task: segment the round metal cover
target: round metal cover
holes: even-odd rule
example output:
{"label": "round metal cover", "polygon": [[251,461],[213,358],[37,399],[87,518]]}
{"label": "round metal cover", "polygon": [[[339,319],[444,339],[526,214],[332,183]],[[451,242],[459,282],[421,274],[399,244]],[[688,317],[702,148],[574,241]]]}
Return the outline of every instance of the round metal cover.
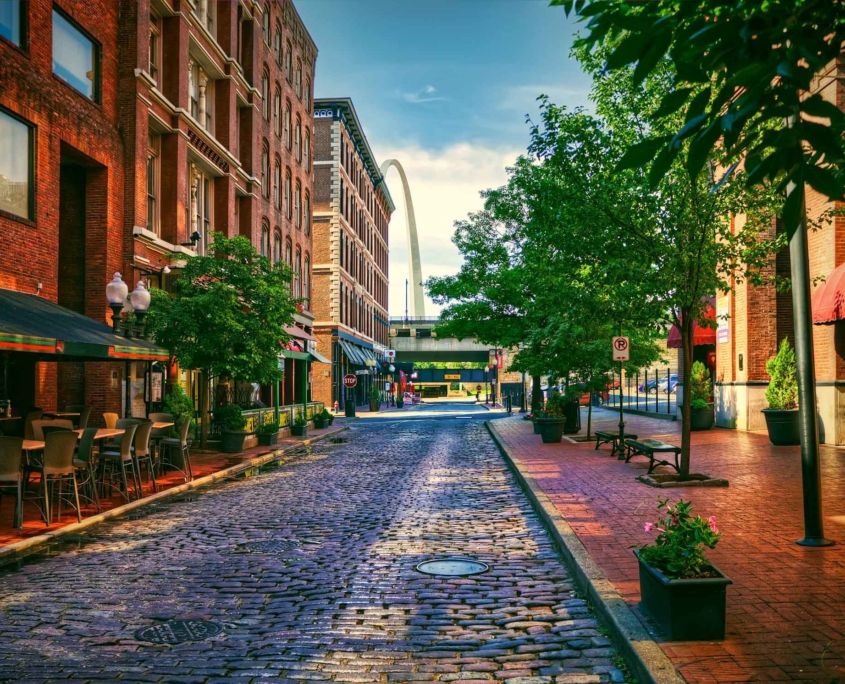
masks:
{"label": "round metal cover", "polygon": [[476,560],[461,558],[446,558],[422,562],[417,567],[418,571],[426,574],[440,576],[466,576],[480,574],[486,572],[490,568],[485,564]]}
{"label": "round metal cover", "polygon": [[176,619],[137,629],[135,633],[135,638],[140,641],[144,641],[157,644],[169,644],[173,645],[187,642],[204,640],[220,634],[224,628],[221,624],[212,621],[195,619],[182,620]]}

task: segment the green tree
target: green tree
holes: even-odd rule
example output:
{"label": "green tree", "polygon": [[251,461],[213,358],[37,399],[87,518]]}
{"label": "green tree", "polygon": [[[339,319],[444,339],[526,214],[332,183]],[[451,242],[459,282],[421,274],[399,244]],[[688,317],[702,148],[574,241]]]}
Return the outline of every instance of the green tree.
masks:
{"label": "green tree", "polygon": [[148,330],[156,341],[169,349],[182,368],[202,370],[204,380],[200,391],[203,438],[205,442],[208,426],[208,384],[212,377],[223,375],[246,381],[269,383],[281,378],[278,359],[282,346],[289,339],[284,327],[293,323],[296,304],[290,293],[291,273],[286,267],[259,255],[246,237],[227,238],[215,232],[207,254],[189,257],[175,284],[175,297],[154,288],[148,319]]}

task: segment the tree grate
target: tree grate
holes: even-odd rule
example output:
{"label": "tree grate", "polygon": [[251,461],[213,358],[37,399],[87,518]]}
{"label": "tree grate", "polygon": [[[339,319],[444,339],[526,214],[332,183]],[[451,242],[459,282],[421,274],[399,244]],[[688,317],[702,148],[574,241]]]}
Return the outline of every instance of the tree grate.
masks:
{"label": "tree grate", "polygon": [[193,619],[175,619],[141,628],[135,631],[136,640],[157,644],[175,645],[187,642],[201,641],[216,636],[222,632],[223,626],[219,623],[207,620]]}

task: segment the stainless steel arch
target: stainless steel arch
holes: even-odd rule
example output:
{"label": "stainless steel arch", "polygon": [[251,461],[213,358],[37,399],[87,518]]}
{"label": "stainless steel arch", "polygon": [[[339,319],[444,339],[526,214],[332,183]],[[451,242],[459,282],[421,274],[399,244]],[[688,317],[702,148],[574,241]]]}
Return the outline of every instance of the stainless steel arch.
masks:
{"label": "stainless steel arch", "polygon": [[404,198],[406,211],[407,239],[409,270],[409,276],[411,284],[410,310],[409,315],[413,317],[425,317],[425,309],[420,255],[416,222],[411,194],[405,171],[399,161],[392,159],[384,161],[380,169],[383,178],[392,166],[398,171],[403,187]]}

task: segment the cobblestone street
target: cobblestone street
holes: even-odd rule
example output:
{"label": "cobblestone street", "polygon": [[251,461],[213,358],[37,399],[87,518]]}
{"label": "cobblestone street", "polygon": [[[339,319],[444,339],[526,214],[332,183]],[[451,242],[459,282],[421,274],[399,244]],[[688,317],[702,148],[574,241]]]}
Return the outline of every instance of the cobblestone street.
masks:
{"label": "cobblestone street", "polygon": [[[103,525],[0,575],[0,679],[22,681],[263,682],[475,682],[502,681],[512,684],[554,684],[623,681],[612,646],[582,600],[573,595],[567,573],[480,420],[445,418],[437,420],[359,422],[348,433],[349,443],[314,445],[274,470],[139,511],[135,517]],[[174,619],[213,620],[224,629],[208,639],[172,645],[151,644],[138,638],[136,631]],[[432,577],[416,571],[416,564],[433,556],[469,556],[490,565],[489,573],[460,579]],[[278,543],[246,551],[243,544],[272,540]]]}

